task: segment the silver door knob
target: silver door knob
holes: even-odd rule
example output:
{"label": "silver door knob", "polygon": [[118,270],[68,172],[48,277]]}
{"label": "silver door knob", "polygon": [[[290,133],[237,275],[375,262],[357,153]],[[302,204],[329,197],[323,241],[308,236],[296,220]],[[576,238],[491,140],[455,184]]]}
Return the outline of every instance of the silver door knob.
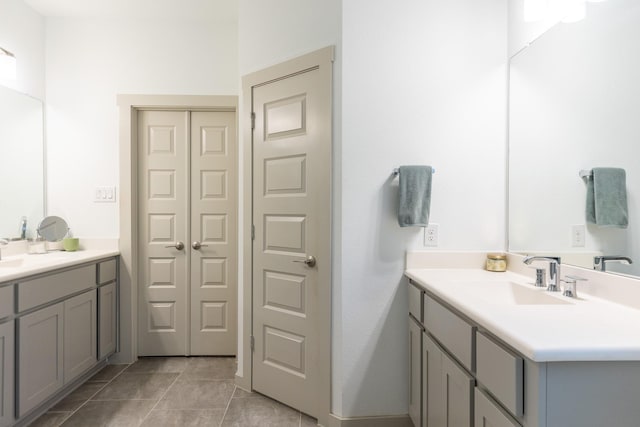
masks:
{"label": "silver door knob", "polygon": [[167,248],[174,248],[178,250],[183,250],[185,246],[183,242],[181,242],[179,241],[172,245],[170,245],[164,246]]}
{"label": "silver door knob", "polygon": [[196,250],[198,250],[202,247],[206,247],[209,245],[203,244],[199,243],[201,242],[195,241],[192,244],[192,248]]}
{"label": "silver door knob", "polygon": [[310,255],[303,260],[293,260],[292,262],[300,263],[304,263],[307,267],[314,267],[316,264],[316,259],[314,256]]}

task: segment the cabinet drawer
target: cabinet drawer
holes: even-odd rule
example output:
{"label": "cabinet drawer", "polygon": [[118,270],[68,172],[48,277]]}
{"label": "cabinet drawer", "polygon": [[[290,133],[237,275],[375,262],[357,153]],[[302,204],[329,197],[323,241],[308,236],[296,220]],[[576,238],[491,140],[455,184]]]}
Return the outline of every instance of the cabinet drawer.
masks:
{"label": "cabinet drawer", "polygon": [[18,284],[18,311],[20,312],[58,299],[63,297],[95,286],[95,280],[96,274],[95,265],[90,265],[24,282]]}
{"label": "cabinet drawer", "polygon": [[471,325],[462,319],[428,295],[424,296],[424,324],[426,329],[469,371],[473,371],[474,365],[474,333],[475,327]]}
{"label": "cabinet drawer", "polygon": [[14,310],[14,285],[0,287],[0,318],[4,318],[13,314]]}
{"label": "cabinet drawer", "polygon": [[500,346],[483,333],[477,331],[476,342],[476,376],[479,382],[506,408],[516,416],[521,417],[523,413],[524,399],[523,395],[524,389],[523,376],[524,362],[522,358]]}
{"label": "cabinet drawer", "polygon": [[474,425],[478,427],[486,426],[497,427],[519,427],[521,426],[485,395],[481,390],[476,387],[475,392],[475,421]]}
{"label": "cabinet drawer", "polygon": [[105,261],[98,264],[98,284],[105,284],[116,280],[116,259],[111,260]]}
{"label": "cabinet drawer", "polygon": [[423,301],[422,294],[422,290],[414,285],[409,281],[408,289],[409,307],[409,312],[418,322],[423,323],[423,312],[422,307]]}

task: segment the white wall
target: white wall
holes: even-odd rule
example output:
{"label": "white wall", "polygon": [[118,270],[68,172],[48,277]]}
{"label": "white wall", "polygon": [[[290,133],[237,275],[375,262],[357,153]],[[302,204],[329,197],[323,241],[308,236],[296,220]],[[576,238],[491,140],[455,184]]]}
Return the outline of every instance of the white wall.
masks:
{"label": "white wall", "polygon": [[340,10],[341,0],[277,0],[261,1],[239,0],[239,68],[241,76],[318,49],[331,45],[336,45],[339,39],[340,29]]}
{"label": "white wall", "polygon": [[106,19],[76,17],[72,18],[48,18],[46,36],[47,61],[48,183],[49,214],[59,215],[66,218],[75,235],[81,237],[118,237],[118,204],[93,203],[95,186],[116,186],[119,182],[117,93],[154,94],[236,95],[238,91],[237,22],[216,22],[214,18],[196,21],[160,19]]}
{"label": "white wall", "polygon": [[482,250],[505,249],[505,205],[507,9],[506,0],[405,1],[400,3],[389,0],[351,0],[343,2],[343,94],[342,175],[342,277],[334,287],[342,293],[341,323],[338,327],[342,342],[342,376],[342,391],[341,414],[347,416],[397,414],[406,413],[408,397],[408,360],[406,284],[402,279],[405,250],[422,248],[422,228],[399,228],[396,220],[397,182],[389,177],[393,168],[405,164],[427,164],[435,167],[430,222],[439,224],[439,250]]}
{"label": "white wall", "polygon": [[44,99],[45,91],[45,45],[44,41],[45,27],[44,18],[30,8],[21,0],[0,0],[0,46],[10,51],[16,56],[17,68],[17,77],[15,81],[0,81],[0,84],[14,89],[40,99]]}

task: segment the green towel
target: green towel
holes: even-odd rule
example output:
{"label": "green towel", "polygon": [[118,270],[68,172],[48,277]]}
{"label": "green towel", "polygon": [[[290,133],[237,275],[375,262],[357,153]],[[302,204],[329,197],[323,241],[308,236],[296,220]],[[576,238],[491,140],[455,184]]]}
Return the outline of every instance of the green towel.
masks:
{"label": "green towel", "polygon": [[618,168],[593,168],[592,175],[587,178],[586,213],[586,218],[589,223],[604,227],[627,228],[628,224],[628,212],[626,186],[626,174],[624,169]]}
{"label": "green towel", "polygon": [[399,197],[398,222],[401,227],[407,227],[411,226],[426,227],[428,223],[430,208],[431,186],[433,171],[431,166],[401,166],[399,169]]}

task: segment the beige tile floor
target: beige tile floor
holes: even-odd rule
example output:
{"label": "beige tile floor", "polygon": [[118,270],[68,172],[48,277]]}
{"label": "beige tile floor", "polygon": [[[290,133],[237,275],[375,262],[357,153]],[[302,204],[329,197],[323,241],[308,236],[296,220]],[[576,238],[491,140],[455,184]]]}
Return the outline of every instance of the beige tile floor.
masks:
{"label": "beige tile floor", "polygon": [[316,426],[315,420],[289,407],[256,393],[249,393],[234,385],[235,358],[205,357],[150,357],[140,359],[132,365],[109,365],[34,422],[32,427],[167,427],[171,426],[192,427],[232,426],[237,427],[303,427]]}

